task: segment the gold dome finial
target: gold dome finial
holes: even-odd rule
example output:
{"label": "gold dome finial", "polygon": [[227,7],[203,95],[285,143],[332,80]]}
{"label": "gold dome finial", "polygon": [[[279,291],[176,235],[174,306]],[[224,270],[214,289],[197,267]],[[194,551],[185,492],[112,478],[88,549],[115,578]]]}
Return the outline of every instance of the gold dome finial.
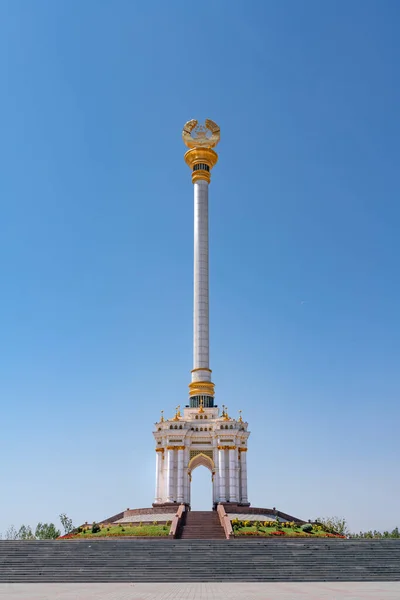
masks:
{"label": "gold dome finial", "polygon": [[202,413],[204,413],[205,412],[203,407],[204,403],[203,398],[200,398],[199,405],[199,411],[197,412]]}
{"label": "gold dome finial", "polygon": [[237,420],[241,423],[243,422],[242,415],[242,410],[239,410],[239,420]]}
{"label": "gold dome finial", "polygon": [[165,418],[164,420],[164,410],[161,410],[161,415],[160,422],[164,422]]}

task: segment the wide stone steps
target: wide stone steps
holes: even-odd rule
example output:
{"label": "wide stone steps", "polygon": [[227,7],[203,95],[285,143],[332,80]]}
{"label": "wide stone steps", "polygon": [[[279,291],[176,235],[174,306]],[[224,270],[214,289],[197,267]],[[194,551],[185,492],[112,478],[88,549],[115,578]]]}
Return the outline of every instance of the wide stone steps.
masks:
{"label": "wide stone steps", "polygon": [[182,539],[202,539],[204,540],[225,539],[225,534],[220,522],[218,515],[215,511],[188,511],[185,516],[185,523],[179,537]]}
{"label": "wide stone steps", "polygon": [[246,581],[400,581],[400,540],[274,540],[179,540],[159,539],[139,540],[135,539],[94,540],[17,541],[0,541],[0,582],[153,582]]}

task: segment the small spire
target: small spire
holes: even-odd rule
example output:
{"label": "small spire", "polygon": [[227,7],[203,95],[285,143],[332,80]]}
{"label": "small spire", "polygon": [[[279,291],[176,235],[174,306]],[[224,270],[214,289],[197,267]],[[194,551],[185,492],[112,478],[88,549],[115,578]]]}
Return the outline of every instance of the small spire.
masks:
{"label": "small spire", "polygon": [[239,422],[241,423],[243,422],[242,415],[242,410],[239,410]]}
{"label": "small spire", "polygon": [[160,422],[164,422],[165,418],[164,420],[164,412],[165,411],[161,410],[161,415]]}
{"label": "small spire", "polygon": [[224,406],[224,420],[228,420],[230,419],[228,413],[228,407],[226,406]]}
{"label": "small spire", "polygon": [[203,407],[204,401],[203,403],[203,398],[200,398],[199,405],[199,411],[197,412],[202,413],[204,413],[205,412]]}
{"label": "small spire", "polygon": [[175,416],[173,420],[176,421],[178,421],[181,416],[180,410],[180,406],[179,404],[176,408],[176,412]]}

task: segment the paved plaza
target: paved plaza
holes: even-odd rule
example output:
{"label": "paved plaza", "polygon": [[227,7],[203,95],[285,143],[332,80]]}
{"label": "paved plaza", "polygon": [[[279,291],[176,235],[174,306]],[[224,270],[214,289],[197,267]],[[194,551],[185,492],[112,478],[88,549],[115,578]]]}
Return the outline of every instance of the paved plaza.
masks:
{"label": "paved plaza", "polygon": [[296,600],[300,599],[307,600],[369,600],[400,600],[400,582],[366,583],[328,583],[191,583],[187,584],[165,583],[145,583],[131,584],[121,583],[87,584],[0,584],[0,600]]}

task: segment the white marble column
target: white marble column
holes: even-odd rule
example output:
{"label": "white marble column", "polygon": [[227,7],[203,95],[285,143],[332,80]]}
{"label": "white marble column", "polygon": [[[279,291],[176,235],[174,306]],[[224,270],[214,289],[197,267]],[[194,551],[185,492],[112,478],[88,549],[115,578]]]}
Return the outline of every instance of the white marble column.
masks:
{"label": "white marble column", "polygon": [[226,502],[226,495],[225,472],[225,450],[219,448],[218,453],[218,468],[219,490],[219,502]]}
{"label": "white marble column", "polygon": [[211,381],[211,373],[209,369],[209,255],[208,232],[208,182],[204,180],[199,180],[194,183],[194,333],[193,366],[192,381]]}
{"label": "white marble column", "polygon": [[161,502],[162,500],[161,496],[162,494],[161,487],[162,489],[162,479],[163,453],[160,448],[156,453],[156,484],[155,489],[156,493],[155,498],[155,502]]}
{"label": "white marble column", "polygon": [[247,452],[243,450],[240,454],[241,460],[240,459],[241,466],[240,470],[241,484],[241,498],[239,498],[239,502],[248,503],[247,479]]}
{"label": "white marble column", "polygon": [[187,504],[190,504],[189,498],[190,490],[190,485],[189,476],[187,471],[188,467],[190,453],[189,455],[189,449],[186,447],[184,454],[183,478],[183,485],[184,493],[183,502]]}
{"label": "white marble column", "polygon": [[177,499],[176,497],[177,502],[182,503],[184,499],[184,475],[183,470],[184,448],[178,448],[178,458],[177,467],[178,465],[177,474]]}
{"label": "white marble column", "polygon": [[168,449],[167,452],[167,502],[173,502],[176,498],[175,499],[174,480],[174,449]]}
{"label": "white marble column", "polygon": [[238,502],[237,495],[237,483],[236,485],[237,477],[237,449],[229,449],[229,496],[230,502]]}

